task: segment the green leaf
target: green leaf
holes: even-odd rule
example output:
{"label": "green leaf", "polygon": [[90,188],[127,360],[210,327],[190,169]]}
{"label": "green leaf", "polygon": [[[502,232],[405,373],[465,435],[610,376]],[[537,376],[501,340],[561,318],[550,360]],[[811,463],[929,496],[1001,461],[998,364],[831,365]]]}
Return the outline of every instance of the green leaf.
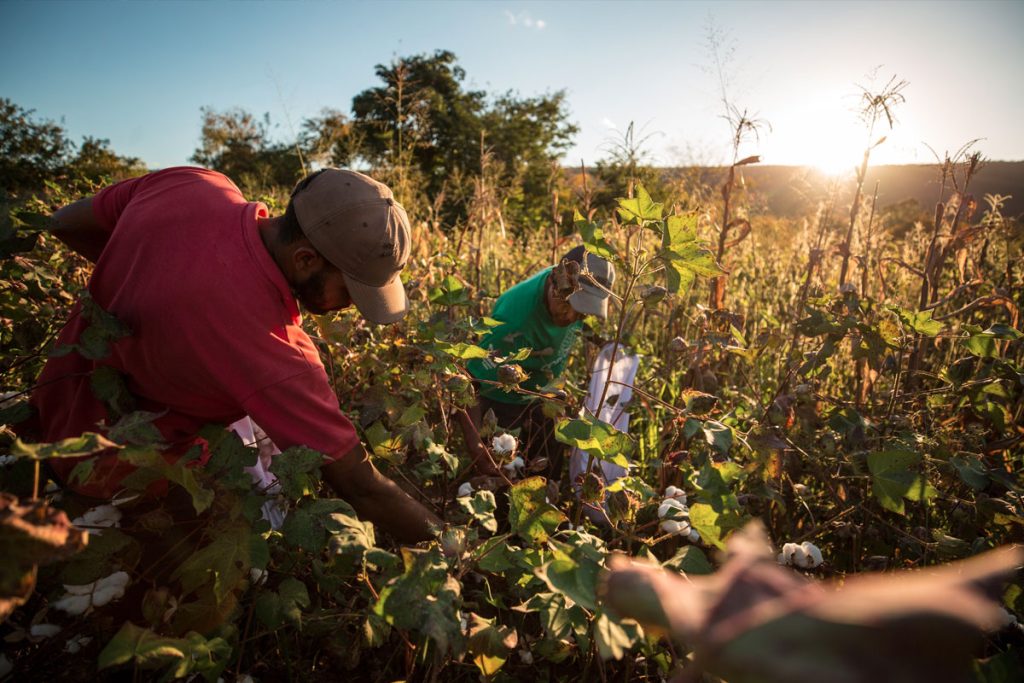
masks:
{"label": "green leaf", "polygon": [[493,533],[497,531],[497,522],[494,513],[496,509],[496,501],[493,492],[486,490],[482,490],[474,493],[472,497],[463,497],[458,499],[460,506],[469,513],[471,517],[479,523],[485,529]]}
{"label": "green leaf", "polygon": [[100,653],[97,662],[99,670],[127,663],[134,660],[137,666],[144,669],[150,669],[163,666],[175,660],[185,659],[185,642],[181,639],[160,636],[148,629],[141,628],[130,622],[126,622]]}
{"label": "green leaf", "polygon": [[528,600],[512,609],[525,613],[537,613],[542,626],[549,637],[556,640],[564,639],[574,630],[574,626],[586,625],[587,619],[586,614],[580,606],[576,605],[569,607],[564,596],[560,593],[549,592],[535,594]]}
{"label": "green leaf", "polygon": [[514,628],[507,626],[495,625],[493,620],[486,619],[474,613],[469,613],[468,620],[469,638],[467,648],[474,662],[483,675],[489,677],[496,673],[505,662],[510,651],[516,647],[518,640],[517,634]]}
{"label": "green leaf", "polygon": [[733,430],[728,426],[713,420],[708,420],[704,422],[702,429],[706,442],[716,451],[722,455],[728,455],[733,443]]}
{"label": "green leaf", "polygon": [[642,225],[649,222],[660,221],[663,215],[663,205],[653,201],[649,194],[643,186],[638,184],[635,189],[635,197],[631,199],[619,198],[617,212],[624,222]]}
{"label": "green leaf", "polygon": [[480,346],[463,342],[453,343],[441,340],[436,340],[433,345],[436,350],[441,353],[464,360],[475,359],[482,359],[488,357],[488,351]]}
{"label": "green leaf", "polygon": [[505,537],[497,537],[486,540],[474,551],[474,559],[481,570],[496,573],[504,573],[518,566],[515,557],[523,551],[517,549],[513,550],[507,545]]}
{"label": "green leaf", "polygon": [[603,555],[592,546],[581,545],[574,547],[567,544],[552,542],[552,559],[535,570],[536,575],[546,583],[551,590],[561,593],[588,610],[597,609],[596,594],[597,580],[602,568]]}
{"label": "green leaf", "polygon": [[111,366],[102,365],[94,369],[90,376],[90,387],[95,397],[105,405],[112,416],[116,418],[129,413],[135,409],[135,399],[129,391],[123,374]]}
{"label": "green leaf", "polygon": [[984,489],[989,483],[989,479],[985,465],[979,458],[964,455],[954,457],[949,461],[956,469],[961,479],[972,488],[979,491]]}
{"label": "green leaf", "polygon": [[131,334],[131,330],[112,315],[99,306],[87,291],[80,296],[81,310],[80,315],[90,323],[81,333],[77,342],[69,346],[58,348],[53,355],[57,356],[64,355],[74,350],[84,357],[91,360],[102,360],[110,355],[110,344]]}
{"label": "green leaf", "polygon": [[666,228],[662,236],[662,247],[658,254],[665,268],[667,289],[673,293],[688,289],[697,276],[710,277],[719,275],[725,272],[716,262],[713,255],[697,237],[697,216],[692,214],[670,216],[666,222]]}
{"label": "green leaf", "polygon": [[461,644],[463,638],[458,615],[458,609],[461,602],[460,584],[448,575],[447,567],[438,548],[434,547],[423,552],[403,547],[402,553],[405,564],[405,573],[393,580],[381,590],[373,611],[392,625],[405,629],[415,630],[433,639],[442,653]]}
{"label": "green leaf", "polygon": [[432,289],[428,294],[429,302],[447,306],[457,306],[468,305],[470,302],[469,292],[459,279],[452,275],[448,275],[442,281],[439,287]]}
{"label": "green leaf", "polygon": [[207,584],[212,584],[213,594],[219,605],[230,594],[248,580],[249,570],[254,567],[260,568],[266,565],[268,553],[266,542],[259,534],[254,533],[248,521],[241,520],[227,524],[222,524],[209,531],[212,540],[206,545],[198,549],[174,571],[171,578],[179,580],[186,595]]}
{"label": "green leaf", "polygon": [[[372,526],[369,532],[362,522],[356,519],[350,506],[344,501],[336,499],[304,499],[285,519],[282,529],[286,542],[290,545],[318,554],[326,548],[329,534],[345,532],[342,540],[332,543],[332,547],[337,544],[336,552],[343,552],[351,546],[372,547]],[[341,514],[335,517],[340,511],[350,514]]]}
{"label": "green leaf", "polygon": [[17,438],[11,447],[11,453],[18,456],[30,458],[34,460],[44,460],[50,458],[79,457],[90,455],[109,449],[118,449],[122,447],[102,435],[90,432],[86,432],[79,436],[51,443],[33,444],[24,442]]}
{"label": "green leaf", "polygon": [[558,441],[577,448],[600,459],[628,468],[630,464],[628,456],[633,446],[633,441],[627,434],[616,429],[611,425],[595,418],[591,414],[581,418],[560,420],[556,425],[554,434]]}
{"label": "green leaf", "polygon": [[605,259],[610,259],[614,258],[615,252],[613,247],[604,239],[603,228],[598,224],[587,220],[578,210],[574,210],[574,215],[573,219],[575,228],[580,235],[587,251]]}
{"label": "green leaf", "polygon": [[593,623],[593,632],[598,651],[602,659],[622,659],[626,652],[640,641],[643,637],[643,632],[640,626],[632,619],[619,619],[607,613],[602,609],[596,613]]}
{"label": "green leaf", "polygon": [[315,493],[318,487],[320,467],[327,461],[324,455],[312,449],[301,446],[296,446],[274,456],[268,470],[277,477],[281,485],[284,495],[292,499],[296,499]]}
{"label": "green leaf", "polygon": [[921,462],[921,454],[903,449],[890,449],[868,454],[868,466],[872,476],[873,493],[883,507],[901,515],[905,513],[904,499],[915,501],[929,498],[935,493],[921,475],[910,469]]}
{"label": "green leaf", "polygon": [[366,432],[366,440],[374,455],[392,464],[399,465],[404,461],[401,436],[391,434],[379,420],[369,427]]}
{"label": "green leaf", "polygon": [[690,506],[690,525],[699,532],[703,540],[723,550],[725,549],[725,539],[730,532],[743,524],[744,520],[734,509],[717,510],[711,505],[704,503],[696,503]]}
{"label": "green leaf", "polygon": [[703,552],[695,546],[687,545],[679,549],[674,556],[662,563],[662,566],[684,574],[705,575],[713,573],[713,567]]}
{"label": "green leaf", "polygon": [[0,410],[0,425],[14,425],[29,419],[33,414],[34,410],[31,405],[27,400],[23,400],[14,402]]}
{"label": "green leaf", "polygon": [[159,447],[163,446],[163,436],[153,422],[164,414],[145,411],[136,411],[123,415],[107,432],[109,437],[119,443],[129,445]]}
{"label": "green leaf", "polygon": [[536,476],[527,478],[513,485],[508,494],[510,499],[509,520],[513,532],[533,543],[542,543],[566,518],[564,514],[546,501],[546,480],[542,477]]}
{"label": "green leaf", "polygon": [[889,309],[896,313],[902,322],[913,331],[924,336],[933,337],[939,334],[943,328],[943,322],[932,320],[931,311],[914,311],[896,306],[889,306]]}
{"label": "green leaf", "polygon": [[[148,471],[158,479],[163,478],[182,486],[190,495],[196,513],[200,514],[210,507],[214,498],[213,491],[202,486],[197,479],[194,470],[181,463],[169,463],[159,451],[150,448],[128,447],[119,454],[120,459],[141,469],[143,476]],[[153,478],[144,476],[139,478],[127,479],[123,482],[127,486],[132,482],[136,482],[135,488],[144,489]]]}

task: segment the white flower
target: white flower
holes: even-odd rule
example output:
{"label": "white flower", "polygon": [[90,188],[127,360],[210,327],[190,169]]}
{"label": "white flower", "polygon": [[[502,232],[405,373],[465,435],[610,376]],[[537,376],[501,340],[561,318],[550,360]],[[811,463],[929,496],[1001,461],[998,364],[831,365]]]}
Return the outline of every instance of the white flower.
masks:
{"label": "white flower", "polygon": [[687,516],[689,511],[684,502],[680,502],[677,498],[666,498],[660,505],[658,509],[658,515],[659,519],[664,519],[667,517],[670,519],[679,519]]}
{"label": "white flower", "polygon": [[660,528],[666,533],[674,535],[687,536],[690,534],[691,528],[689,521],[685,520],[666,519],[660,523]]}
{"label": "white flower", "polygon": [[506,433],[493,437],[492,442],[492,449],[496,454],[501,456],[514,454],[517,448],[518,443],[515,437]]}
{"label": "white flower", "polygon": [[[72,524],[78,527],[119,527],[119,523],[122,517],[121,511],[112,505],[102,505],[86,511],[82,516],[72,520]],[[101,534],[102,532],[98,530],[90,528],[90,533]]]}
{"label": "white flower", "polygon": [[502,467],[511,475],[521,475],[522,471],[525,467],[525,463],[521,457],[516,456],[512,461]]}
{"label": "white flower", "polygon": [[670,485],[665,490],[664,494],[666,498],[675,499],[684,504],[687,504],[687,494],[681,489]]}
{"label": "white flower", "polygon": [[81,585],[63,585],[68,594],[54,603],[54,607],[73,615],[79,615],[83,614],[93,607],[99,607],[122,597],[130,580],[129,576],[125,571],[120,571],[89,584]]}
{"label": "white flower", "polygon": [[87,646],[92,641],[92,637],[86,636],[77,636],[66,641],[64,651],[70,654],[75,654],[79,652],[81,648]]}
{"label": "white flower", "polygon": [[42,623],[31,626],[29,633],[32,638],[37,638],[42,639],[51,637],[57,634],[62,629],[58,625],[46,623]]}
{"label": "white flower", "polygon": [[470,496],[473,492],[473,487],[471,483],[467,481],[460,485],[457,492],[457,497],[461,498]]}

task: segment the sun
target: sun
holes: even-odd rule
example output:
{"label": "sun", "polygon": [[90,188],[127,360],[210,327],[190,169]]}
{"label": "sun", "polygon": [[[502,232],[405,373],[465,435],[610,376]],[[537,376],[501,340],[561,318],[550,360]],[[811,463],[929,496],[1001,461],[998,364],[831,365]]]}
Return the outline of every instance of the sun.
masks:
{"label": "sun", "polygon": [[838,108],[806,108],[792,111],[786,126],[787,132],[784,140],[778,140],[780,156],[786,158],[790,164],[812,167],[829,176],[842,176],[853,172],[862,161],[867,132],[864,126],[851,111]]}

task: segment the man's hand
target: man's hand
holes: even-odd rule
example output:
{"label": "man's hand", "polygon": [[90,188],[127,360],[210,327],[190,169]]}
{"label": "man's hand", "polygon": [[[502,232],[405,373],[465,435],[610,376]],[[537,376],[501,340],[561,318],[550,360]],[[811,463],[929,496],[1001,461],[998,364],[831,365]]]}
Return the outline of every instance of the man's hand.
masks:
{"label": "man's hand", "polygon": [[437,530],[442,528],[443,522],[376,469],[370,461],[361,442],[339,459],[321,468],[323,478],[336,493],[353,507],[359,516],[372,522],[401,542],[410,543],[433,539]]}

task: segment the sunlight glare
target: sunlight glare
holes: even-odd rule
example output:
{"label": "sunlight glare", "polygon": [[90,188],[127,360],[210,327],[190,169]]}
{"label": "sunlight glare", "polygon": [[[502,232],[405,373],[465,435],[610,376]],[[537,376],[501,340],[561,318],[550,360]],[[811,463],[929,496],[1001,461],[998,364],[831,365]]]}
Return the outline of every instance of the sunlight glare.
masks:
{"label": "sunlight glare", "polygon": [[793,163],[812,167],[829,176],[841,176],[850,173],[860,164],[867,139],[865,127],[850,110],[840,106],[832,108],[819,107],[795,112],[794,134],[789,137],[786,155]]}

